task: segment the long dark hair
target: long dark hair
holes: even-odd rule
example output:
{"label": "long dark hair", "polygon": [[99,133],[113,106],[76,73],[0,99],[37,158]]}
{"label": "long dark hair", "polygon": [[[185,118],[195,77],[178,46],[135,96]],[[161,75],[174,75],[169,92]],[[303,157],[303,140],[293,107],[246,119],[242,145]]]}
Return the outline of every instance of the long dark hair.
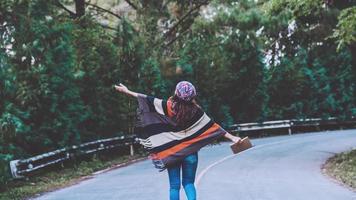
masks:
{"label": "long dark hair", "polygon": [[199,112],[200,107],[197,103],[195,99],[193,99],[190,101],[185,101],[180,99],[177,95],[173,95],[172,100],[172,109],[174,113],[174,117],[178,127],[186,127],[189,123],[189,122],[197,112],[198,110]]}

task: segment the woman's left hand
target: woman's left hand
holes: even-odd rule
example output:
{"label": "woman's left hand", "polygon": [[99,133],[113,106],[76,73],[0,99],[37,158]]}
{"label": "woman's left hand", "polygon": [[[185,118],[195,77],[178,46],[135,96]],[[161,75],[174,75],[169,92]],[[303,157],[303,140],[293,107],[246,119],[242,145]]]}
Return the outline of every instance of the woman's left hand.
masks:
{"label": "woman's left hand", "polygon": [[237,143],[242,140],[241,139],[241,138],[236,136],[232,136],[231,140],[233,141],[231,142]]}
{"label": "woman's left hand", "polygon": [[239,142],[241,139],[242,138],[233,135],[228,132],[226,132],[224,136],[226,138],[230,140],[235,143]]}

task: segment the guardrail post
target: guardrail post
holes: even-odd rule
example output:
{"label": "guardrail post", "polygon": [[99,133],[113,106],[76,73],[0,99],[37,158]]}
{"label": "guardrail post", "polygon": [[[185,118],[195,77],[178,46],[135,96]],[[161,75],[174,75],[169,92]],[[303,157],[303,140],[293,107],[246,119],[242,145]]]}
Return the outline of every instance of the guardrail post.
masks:
{"label": "guardrail post", "polygon": [[289,120],[289,126],[288,131],[289,135],[292,135],[292,131],[293,121],[291,120]]}
{"label": "guardrail post", "polygon": [[134,156],[134,147],[132,143],[130,146],[130,156]]}
{"label": "guardrail post", "polygon": [[19,160],[12,160],[14,161],[10,161],[10,165],[9,163],[11,172],[13,178],[18,178],[16,179],[23,178],[23,176],[18,174],[18,170],[17,165],[18,167]]}

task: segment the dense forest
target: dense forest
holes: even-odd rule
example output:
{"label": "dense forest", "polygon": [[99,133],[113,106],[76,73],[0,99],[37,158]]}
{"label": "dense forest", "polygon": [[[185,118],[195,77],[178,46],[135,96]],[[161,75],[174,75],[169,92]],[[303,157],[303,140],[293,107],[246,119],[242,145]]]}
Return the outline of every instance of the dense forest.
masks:
{"label": "dense forest", "polygon": [[79,0],[1,0],[0,6],[0,186],[9,179],[8,162],[14,159],[27,157],[61,147],[102,138],[112,137],[121,134],[129,134],[134,124],[136,101],[114,92],[113,84],[119,81],[133,90],[163,98],[170,97],[177,81],[188,80],[197,86],[198,101],[213,118],[225,126],[235,123],[285,119],[319,117],[332,117],[348,118],[356,115],[356,0],[211,0],[156,0],[152,1],[142,0],[91,1]]}

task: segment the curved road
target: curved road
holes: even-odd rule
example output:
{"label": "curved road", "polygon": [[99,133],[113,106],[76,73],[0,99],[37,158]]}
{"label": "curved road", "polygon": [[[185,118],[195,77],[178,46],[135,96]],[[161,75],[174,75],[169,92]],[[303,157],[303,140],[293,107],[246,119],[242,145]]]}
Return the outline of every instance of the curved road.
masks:
{"label": "curved road", "polygon": [[[302,134],[256,139],[252,140],[254,147],[240,154],[231,155],[228,143],[203,148],[199,153],[199,164],[197,178],[198,199],[207,200],[219,200],[223,199],[230,200],[319,200],[356,200],[356,192],[344,187],[322,174],[321,167],[325,160],[336,153],[356,148],[356,130],[347,130]],[[96,175],[92,178],[70,187],[42,195],[38,200],[95,200],[99,199],[112,200],[168,200],[168,177],[166,172],[157,172],[148,160],[132,165]]]}

